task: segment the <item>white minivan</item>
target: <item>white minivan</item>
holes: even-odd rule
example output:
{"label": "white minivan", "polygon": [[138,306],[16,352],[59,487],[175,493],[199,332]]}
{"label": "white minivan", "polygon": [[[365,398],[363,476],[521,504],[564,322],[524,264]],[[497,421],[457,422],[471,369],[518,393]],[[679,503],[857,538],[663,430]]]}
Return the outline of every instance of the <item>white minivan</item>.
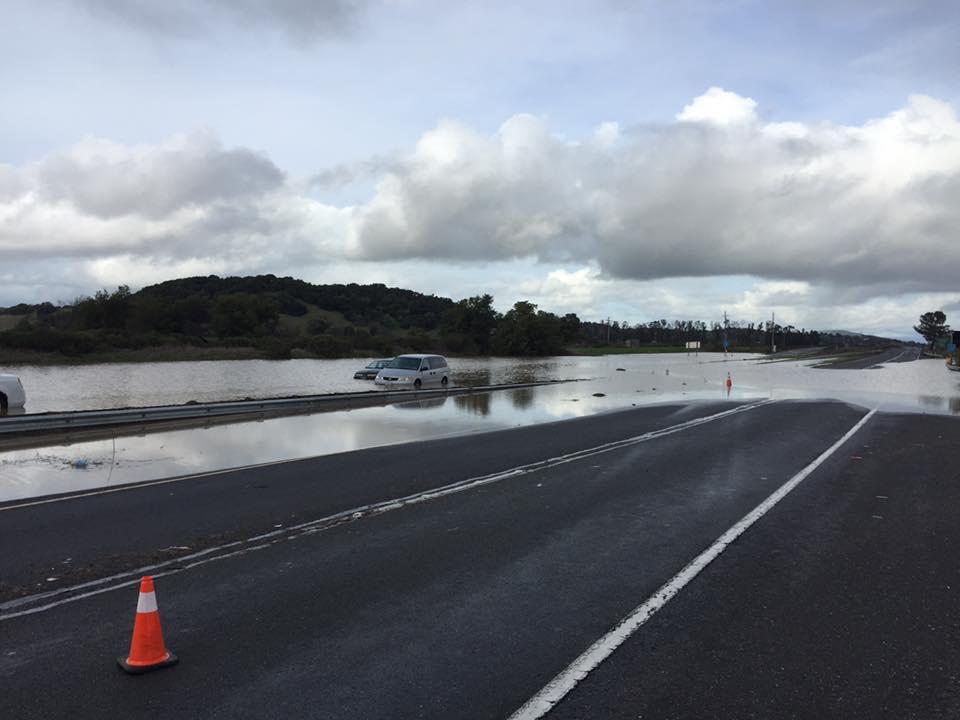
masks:
{"label": "white minivan", "polygon": [[25,391],[18,376],[10,374],[0,374],[0,414],[5,414],[9,409],[22,408],[25,404]]}
{"label": "white minivan", "polygon": [[439,384],[444,387],[448,386],[449,378],[449,370],[447,362],[443,356],[436,355],[408,354],[395,357],[380,371],[374,381],[376,385],[410,387],[417,389],[427,384]]}

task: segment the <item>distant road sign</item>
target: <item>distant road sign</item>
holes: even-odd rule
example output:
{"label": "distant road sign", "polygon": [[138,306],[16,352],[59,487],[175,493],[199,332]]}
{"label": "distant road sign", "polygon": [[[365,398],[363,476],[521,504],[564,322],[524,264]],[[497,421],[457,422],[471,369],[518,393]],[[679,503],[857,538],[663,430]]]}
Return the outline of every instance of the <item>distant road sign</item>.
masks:
{"label": "distant road sign", "polygon": [[701,343],[700,341],[686,341],[686,349],[700,349]]}

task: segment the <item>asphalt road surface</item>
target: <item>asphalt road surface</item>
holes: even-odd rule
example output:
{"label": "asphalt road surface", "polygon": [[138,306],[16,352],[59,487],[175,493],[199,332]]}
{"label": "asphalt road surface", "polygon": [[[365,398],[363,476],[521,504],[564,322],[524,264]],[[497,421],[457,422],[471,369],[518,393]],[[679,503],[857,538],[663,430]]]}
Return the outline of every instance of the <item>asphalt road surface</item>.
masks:
{"label": "asphalt road surface", "polygon": [[[0,717],[411,718],[505,718],[535,700],[587,650],[671,582],[677,592],[549,709],[549,718],[950,718],[960,716],[960,559],[957,419],[937,416],[867,414],[867,410],[831,401],[648,407],[543,426],[369,450],[36,504],[0,506],[0,579]],[[137,596],[135,567],[152,563],[167,644],[182,660],[174,667],[136,678],[119,672],[114,659],[128,648]],[[746,516],[755,521],[691,576],[688,565]],[[792,480],[796,487],[760,515],[765,499]]]}
{"label": "asphalt road surface", "polygon": [[857,370],[874,368],[887,363],[895,363],[912,362],[918,360],[920,356],[920,350],[914,347],[895,347],[886,349],[874,354],[848,361],[831,363],[822,367],[830,369]]}

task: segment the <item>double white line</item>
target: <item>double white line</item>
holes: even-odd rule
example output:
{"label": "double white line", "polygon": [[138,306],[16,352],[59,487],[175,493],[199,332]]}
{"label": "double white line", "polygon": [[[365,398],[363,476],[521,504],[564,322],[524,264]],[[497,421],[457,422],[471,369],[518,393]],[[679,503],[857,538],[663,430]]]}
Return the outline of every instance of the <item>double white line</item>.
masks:
{"label": "double white line", "polygon": [[486,475],[470,478],[436,488],[385,501],[356,507],[314,520],[210,548],[163,562],[72,586],[0,603],[0,621],[42,612],[68,603],[133,585],[139,582],[142,575],[149,574],[156,578],[181,572],[216,561],[248,553],[288,539],[322,531],[332,527],[433,500],[457,493],[635,445],[686,430],[707,423],[751,410],[775,401],[765,400],[738,407],[632,437]]}

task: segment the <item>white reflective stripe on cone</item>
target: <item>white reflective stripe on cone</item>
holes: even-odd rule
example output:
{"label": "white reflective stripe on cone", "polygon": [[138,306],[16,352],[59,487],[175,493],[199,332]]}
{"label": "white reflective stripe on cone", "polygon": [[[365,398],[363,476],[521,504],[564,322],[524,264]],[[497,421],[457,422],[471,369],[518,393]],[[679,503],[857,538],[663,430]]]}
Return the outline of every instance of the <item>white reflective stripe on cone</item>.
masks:
{"label": "white reflective stripe on cone", "polygon": [[151,592],[149,593],[140,593],[137,608],[137,613],[148,613],[157,612],[158,608],[155,593]]}

